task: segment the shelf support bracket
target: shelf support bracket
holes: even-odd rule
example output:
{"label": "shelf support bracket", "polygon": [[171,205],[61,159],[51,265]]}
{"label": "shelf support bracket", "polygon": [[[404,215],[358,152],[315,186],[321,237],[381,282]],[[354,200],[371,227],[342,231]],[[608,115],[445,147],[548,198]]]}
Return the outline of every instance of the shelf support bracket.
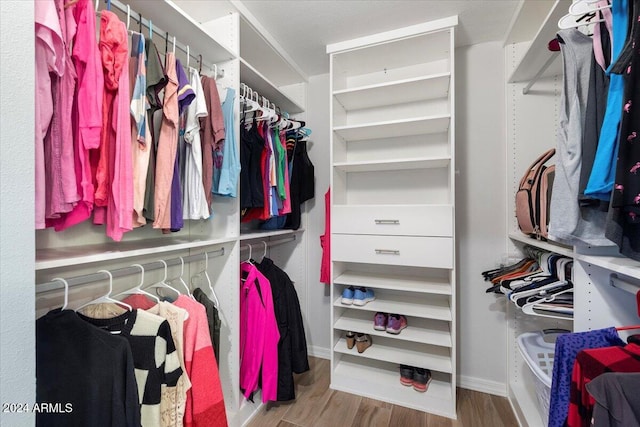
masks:
{"label": "shelf support bracket", "polygon": [[558,55],[554,53],[545,63],[538,72],[528,83],[523,89],[522,93],[525,95],[528,94],[532,86],[539,80],[542,75],[550,66],[555,60],[556,59]]}

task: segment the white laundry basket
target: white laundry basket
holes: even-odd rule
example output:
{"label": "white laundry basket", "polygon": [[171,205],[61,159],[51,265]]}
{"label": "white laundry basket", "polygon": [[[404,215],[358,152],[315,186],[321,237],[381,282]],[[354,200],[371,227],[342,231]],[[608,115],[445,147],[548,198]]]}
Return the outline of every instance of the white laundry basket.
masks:
{"label": "white laundry basket", "polygon": [[552,332],[546,332],[541,331],[524,333],[517,338],[518,347],[524,359],[530,368],[535,377],[535,389],[539,407],[540,415],[544,421],[548,420],[554,356],[555,352],[555,340],[559,333],[564,333],[569,331],[559,332],[555,330]]}

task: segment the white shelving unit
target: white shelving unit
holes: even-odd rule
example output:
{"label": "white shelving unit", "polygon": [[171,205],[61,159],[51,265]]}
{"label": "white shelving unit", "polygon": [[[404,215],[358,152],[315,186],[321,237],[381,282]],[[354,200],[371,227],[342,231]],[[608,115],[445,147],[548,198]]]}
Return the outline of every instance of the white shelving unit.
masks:
{"label": "white shelving unit", "polygon": [[[456,311],[454,201],[454,80],[453,33],[458,17],[445,19],[330,45],[326,49],[331,56],[332,196],[332,362],[331,387],[337,389],[456,419]],[[427,393],[422,395],[399,384],[399,363],[430,369],[434,378]],[[372,329],[375,312],[403,314],[408,318],[408,327],[397,335]],[[363,306],[342,304],[342,291],[349,286],[373,288],[377,298]],[[347,331],[370,334],[374,344],[362,353],[347,348],[344,336]]]}
{"label": "white shelving unit", "polygon": [[[522,333],[550,328],[563,328],[577,332],[638,323],[637,306],[631,295],[640,290],[640,262],[620,256],[616,247],[603,247],[567,246],[552,242],[533,239],[518,231],[512,205],[508,205],[508,217],[512,219],[507,226],[510,248],[517,248],[525,244],[573,257],[574,307],[574,318],[527,315],[507,305],[509,370],[509,399],[521,426],[541,427],[547,425],[546,417],[542,416],[535,393],[534,377],[517,348],[517,337]],[[556,145],[556,134],[559,123],[560,97],[562,89],[562,62],[559,54],[547,51],[547,43],[556,36],[558,19],[568,12],[571,0],[542,1],[536,2],[523,2],[507,40],[505,48],[507,85],[506,95],[508,157],[512,163],[508,170],[508,189],[507,200],[513,200],[522,172],[543,151]],[[525,95],[522,88],[536,81],[536,95]],[[549,67],[540,72],[551,58],[555,58]],[[622,282],[616,289],[611,283]]]}

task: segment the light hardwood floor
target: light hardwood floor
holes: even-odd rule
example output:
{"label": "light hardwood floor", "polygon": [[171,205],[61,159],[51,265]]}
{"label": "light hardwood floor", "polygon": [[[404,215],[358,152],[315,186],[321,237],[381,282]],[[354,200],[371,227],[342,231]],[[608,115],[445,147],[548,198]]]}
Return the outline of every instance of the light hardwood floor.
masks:
{"label": "light hardwood floor", "polygon": [[458,388],[457,402],[458,420],[453,420],[362,397],[347,393],[331,390],[329,386],[330,378],[330,361],[322,359],[309,358],[311,370],[304,374],[296,376],[296,400],[288,403],[269,404],[261,410],[248,425],[248,427],[516,427],[517,422],[508,401],[504,398]]}

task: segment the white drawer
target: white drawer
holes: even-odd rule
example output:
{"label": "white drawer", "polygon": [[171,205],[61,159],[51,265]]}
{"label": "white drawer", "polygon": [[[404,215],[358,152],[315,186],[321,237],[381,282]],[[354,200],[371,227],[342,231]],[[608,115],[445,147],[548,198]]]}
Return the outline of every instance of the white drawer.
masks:
{"label": "white drawer", "polygon": [[453,237],[453,210],[451,205],[360,205],[358,206],[334,206],[332,220],[332,232],[340,234],[367,234],[405,236],[430,236]]}
{"label": "white drawer", "polygon": [[412,266],[438,268],[453,268],[453,239],[446,237],[417,237],[332,234],[332,257],[334,261],[379,264]]}

